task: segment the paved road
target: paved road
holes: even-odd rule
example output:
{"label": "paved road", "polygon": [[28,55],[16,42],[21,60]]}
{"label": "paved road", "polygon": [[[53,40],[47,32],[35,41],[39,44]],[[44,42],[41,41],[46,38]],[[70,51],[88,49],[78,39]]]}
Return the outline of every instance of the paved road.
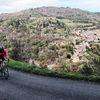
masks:
{"label": "paved road", "polygon": [[10,71],[10,76],[9,80],[6,80],[0,79],[0,100],[100,100],[100,84],[90,83],[79,81],[66,80],[57,78],[53,78],[40,76],[32,75],[15,71],[11,70]]}

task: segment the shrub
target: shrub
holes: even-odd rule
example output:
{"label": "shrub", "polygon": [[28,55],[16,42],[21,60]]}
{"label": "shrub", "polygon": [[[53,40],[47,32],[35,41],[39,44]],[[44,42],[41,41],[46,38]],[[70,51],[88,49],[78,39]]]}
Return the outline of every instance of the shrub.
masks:
{"label": "shrub", "polygon": [[94,65],[93,67],[92,63],[85,63],[82,69],[81,68],[81,73],[86,75],[90,75],[94,73]]}
{"label": "shrub", "polygon": [[67,58],[70,59],[71,59],[71,54],[69,54],[71,53],[67,54]]}
{"label": "shrub", "polygon": [[[100,71],[100,46],[95,44],[91,46],[91,48],[87,50],[87,52],[89,55],[87,58],[91,64],[92,61],[92,66],[93,64],[95,69],[96,67],[97,70],[94,71],[96,71],[97,74],[98,73],[100,74],[99,69]],[[97,71],[98,70],[98,72],[97,72]]]}
{"label": "shrub", "polygon": [[39,51],[39,48],[37,47],[33,49],[33,53],[37,55],[38,55]]}
{"label": "shrub", "polygon": [[66,46],[67,52],[73,54],[74,54],[74,50],[73,46],[69,44],[69,45]]}
{"label": "shrub", "polygon": [[60,48],[58,46],[54,44],[55,45],[51,45],[49,48],[49,49],[54,50],[58,50]]}
{"label": "shrub", "polygon": [[82,41],[81,42],[78,38],[76,41],[76,45],[79,45]]}

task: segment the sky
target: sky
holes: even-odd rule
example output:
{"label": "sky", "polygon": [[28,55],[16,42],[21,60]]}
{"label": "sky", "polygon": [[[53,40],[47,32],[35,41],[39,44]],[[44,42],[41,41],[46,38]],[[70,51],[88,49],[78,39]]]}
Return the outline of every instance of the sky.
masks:
{"label": "sky", "polygon": [[100,12],[100,0],[0,0],[0,13],[8,13],[17,12],[25,9],[32,8],[40,7],[45,6],[49,6],[64,7],[79,8],[83,10],[85,10],[93,12]]}

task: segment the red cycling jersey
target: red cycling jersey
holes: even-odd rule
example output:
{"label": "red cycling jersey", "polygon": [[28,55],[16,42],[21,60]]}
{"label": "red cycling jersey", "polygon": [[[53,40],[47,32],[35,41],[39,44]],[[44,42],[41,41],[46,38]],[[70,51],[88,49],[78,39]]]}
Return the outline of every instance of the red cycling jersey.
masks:
{"label": "red cycling jersey", "polygon": [[1,52],[0,53],[0,58],[6,57],[7,60],[9,58],[8,51],[4,48],[5,49]]}

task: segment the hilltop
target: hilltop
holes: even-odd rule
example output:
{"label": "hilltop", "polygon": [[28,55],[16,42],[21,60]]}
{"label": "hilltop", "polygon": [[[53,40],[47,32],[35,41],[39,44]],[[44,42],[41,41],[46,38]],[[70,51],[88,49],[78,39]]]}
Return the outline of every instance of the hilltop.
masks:
{"label": "hilltop", "polygon": [[[100,21],[100,14],[99,13],[95,13],[87,11],[84,11],[79,9],[67,7],[66,8],[62,7],[42,7],[38,8],[34,8],[33,10],[33,8],[26,10],[16,13],[14,14],[16,15],[20,15],[25,17],[26,15],[26,17],[35,16],[41,16],[52,17],[56,17],[62,19],[69,19],[74,21],[78,21],[85,22],[86,21],[87,22],[94,21],[92,22],[96,21]],[[2,17],[5,16],[3,17],[7,16],[7,17],[12,15],[13,16],[15,15],[13,14],[3,14],[1,15]]]}

